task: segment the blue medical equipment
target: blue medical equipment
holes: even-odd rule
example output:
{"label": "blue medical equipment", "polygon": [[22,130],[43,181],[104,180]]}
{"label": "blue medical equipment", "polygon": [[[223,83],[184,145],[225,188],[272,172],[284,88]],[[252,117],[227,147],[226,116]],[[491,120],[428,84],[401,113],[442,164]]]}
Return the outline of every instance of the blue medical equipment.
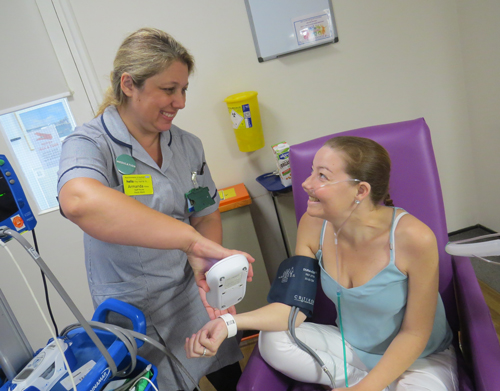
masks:
{"label": "blue medical equipment", "polygon": [[[112,378],[135,378],[149,368],[153,375],[144,391],[148,391],[152,385],[157,390],[157,369],[144,359],[137,355],[137,348],[146,342],[154,346],[174,361],[198,390],[197,384],[180,362],[165,346],[146,336],[146,321],[143,313],[131,305],[115,299],[108,299],[97,308],[91,321],[87,322],[52,272],[32,245],[19,234],[35,228],[36,222],[14,170],[4,155],[0,155],[0,244],[5,247],[4,243],[14,238],[21,244],[37,264],[77,319],[79,323],[67,327],[56,340],[51,339],[45,348],[33,355],[32,349],[1,291],[0,296],[0,368],[5,374],[8,380],[0,384],[0,391],[93,391],[100,391]],[[134,330],[129,330],[110,324],[104,323],[109,312],[114,312],[130,320]]]}
{"label": "blue medical equipment", "polygon": [[[61,333],[69,341],[72,350],[76,356],[75,372],[78,377],[74,380],[81,380],[77,386],[77,390],[100,390],[113,376],[107,362],[92,342],[85,330],[78,325],[70,326]],[[117,335],[110,331],[96,329],[96,333],[117,365],[119,372],[119,377],[131,377],[132,373],[145,368],[149,363],[135,354],[138,347],[142,346],[143,341],[136,341],[131,336],[126,343]],[[131,321],[134,331],[140,334],[146,334],[146,322],[143,313],[131,305],[115,299],[106,299],[96,310],[90,323],[99,322],[105,325],[106,317],[111,312],[118,313]],[[67,387],[71,385],[66,377],[61,379],[52,389],[52,391],[67,391]],[[155,385],[157,373],[156,367],[152,366]],[[107,326],[113,329],[113,324]],[[77,374],[79,368],[82,373]],[[129,349],[130,345],[137,344]]]}
{"label": "blue medical equipment", "polygon": [[[92,361],[96,363],[78,386],[77,391],[100,391],[107,382],[115,377],[134,376],[141,367],[136,365],[143,363],[143,367],[149,363],[137,356],[137,346],[142,346],[142,342],[137,343],[135,339],[151,344],[170,358],[186,376],[197,390],[200,390],[195,381],[178,359],[163,345],[145,335],[146,329],[144,316],[141,311],[130,305],[110,298],[99,306],[91,322],[87,322],[59,282],[31,244],[18,233],[6,227],[0,227],[0,237],[9,235],[16,239],[26,250],[44,273],[80,323],[68,326],[60,335],[69,338],[71,348],[77,360],[76,369],[80,363],[86,365]],[[102,322],[105,318],[104,312],[114,311],[132,320],[135,330],[127,330],[120,327]],[[65,380],[64,376],[61,381],[55,384],[50,390],[57,391],[70,391],[73,384],[61,385]],[[11,381],[1,386],[0,391],[8,391]],[[26,389],[26,391],[37,391],[37,389]],[[112,308],[108,307],[111,302]]]}
{"label": "blue medical equipment", "polygon": [[[52,340],[43,350],[39,352],[13,380],[9,387],[9,391],[23,391],[29,388],[34,388],[39,391],[46,391],[52,389],[61,378],[68,373],[66,366],[56,344],[56,340]],[[57,342],[61,348],[71,369],[74,370],[76,361],[74,354],[66,341],[60,339]]]}
{"label": "blue medical equipment", "polygon": [[[74,378],[78,390],[84,390],[97,391],[102,389],[114,376],[106,360],[84,329],[78,325],[68,327],[62,334],[61,344]],[[54,340],[51,340],[45,348],[35,355],[34,359],[11,381],[1,386],[0,391],[66,391],[71,390],[72,384]],[[128,377],[133,377],[150,364],[153,376],[151,380],[156,387],[157,369],[143,358],[135,355],[138,347],[142,346],[143,341],[139,340],[135,342],[134,337],[128,337],[128,342],[124,342],[122,338],[111,331],[101,330],[95,330],[96,334],[106,348],[122,375]],[[122,329],[118,327],[103,323],[110,312],[115,312],[129,319],[133,327],[133,332],[141,335],[146,332],[146,322],[143,313],[131,305],[115,299],[108,299],[97,308],[90,323],[94,327]]]}
{"label": "blue medical equipment", "polygon": [[[27,201],[25,194],[14,170],[5,155],[0,154],[0,226],[6,226],[20,233],[33,229],[36,225],[36,220]],[[11,236],[5,236],[0,239],[4,241],[9,240]]]}
{"label": "blue medical equipment", "polygon": [[[91,369],[83,378],[78,388],[83,391],[99,391],[112,378],[116,376],[128,376],[130,371],[134,369],[137,359],[135,355],[137,345],[133,337],[128,337],[129,342],[125,343],[112,332],[99,330],[94,331],[77,308],[41,257],[26,239],[13,230],[6,227],[0,227],[0,237],[8,235],[14,238],[24,247],[53,285],[80,323],[78,329],[71,333],[62,336],[66,338],[65,342],[69,345],[76,359],[74,366],[69,362],[70,370],[74,369],[78,370],[90,362],[95,362]],[[114,311],[131,319],[134,326],[134,331],[140,336],[146,331],[144,315],[137,308],[117,300],[103,305],[96,310],[93,320],[98,321],[104,320],[105,312]],[[29,371],[31,362],[24,376],[34,388],[27,388],[26,391],[35,391],[39,390],[36,386],[42,381],[37,371]],[[70,390],[72,386],[71,379],[64,387],[61,383],[69,376],[65,374],[62,379],[50,385],[50,390],[59,391]],[[3,385],[0,391],[11,391],[15,389],[12,383],[16,380],[12,380]],[[127,355],[131,356],[132,366],[124,368],[121,366]],[[53,374],[43,372],[45,376],[52,380]],[[52,362],[56,362],[57,351]],[[35,362],[41,357],[36,355]]]}

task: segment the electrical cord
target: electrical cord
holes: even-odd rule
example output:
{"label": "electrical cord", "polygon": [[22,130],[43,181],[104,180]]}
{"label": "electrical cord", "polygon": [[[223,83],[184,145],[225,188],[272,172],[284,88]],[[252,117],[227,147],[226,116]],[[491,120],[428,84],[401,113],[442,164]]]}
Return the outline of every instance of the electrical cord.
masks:
{"label": "electrical cord", "polygon": [[[90,326],[98,329],[107,331],[115,335],[125,346],[127,350],[130,354],[131,359],[131,363],[124,369],[116,374],[116,377],[128,377],[135,368],[137,360],[137,344],[134,338],[129,334],[131,333],[123,332],[122,331],[128,331],[124,329],[120,330],[118,327],[110,324],[102,323],[94,322],[90,321],[89,324]],[[81,324],[75,323],[64,328],[61,333],[61,337],[67,337],[69,332],[77,328],[81,328]],[[98,323],[98,325],[94,324]]]}
{"label": "electrical cord", "polygon": [[138,375],[131,379],[128,379],[131,381],[129,382],[126,381],[122,384],[116,387],[113,391],[126,391],[130,389],[130,382],[135,382],[135,381],[144,376],[151,370],[152,366],[151,364],[148,364]]}
{"label": "electrical cord", "polygon": [[[43,271],[41,270],[40,270],[42,278],[44,289],[46,302],[49,314],[51,318],[53,326],[54,326],[55,333],[58,337],[59,333],[58,328],[52,310],[51,306],[50,301],[46,277]],[[40,255],[40,253],[35,232],[35,230],[33,227],[32,234],[35,249]]]}
{"label": "electrical cord", "polygon": [[[193,384],[196,390],[201,391],[196,382],[183,365],[170,351],[166,346],[148,336],[132,330],[125,329],[119,326],[110,324],[92,321],[88,321],[89,325],[92,327],[110,332],[116,336],[121,340],[134,340],[135,347],[130,347],[129,354],[130,352],[131,359],[135,359],[137,355],[137,346],[134,339],[135,338],[144,342],[148,343],[162,352],[168,357],[173,360],[180,370],[184,372],[184,373]],[[67,336],[69,332],[77,328],[81,327],[81,324],[76,323],[66,327],[61,333],[62,336]],[[130,372],[134,369],[133,367]]]}
{"label": "electrical cord", "polygon": [[77,391],[76,384],[75,384],[73,375],[71,371],[65,355],[60,345],[57,337],[51,327],[31,287],[27,280],[27,279],[15,258],[9,248],[5,244],[4,242],[0,240],[0,245],[7,251],[21,275],[31,295],[34,300],[37,307],[41,314],[44,321],[47,326],[52,337],[57,347],[60,352],[69,375],[73,387],[73,391]]}
{"label": "electrical cord", "polygon": [[47,277],[61,297],[85,330],[103,356],[104,356],[109,367],[113,378],[117,372],[117,368],[115,363],[108,351],[101,341],[97,336],[88,323],[64,289],[52,272],[45,263],[42,258],[26,239],[23,238],[18,232],[14,231],[4,225],[3,227],[0,227],[0,236],[8,235],[16,239],[25,249],[30,255]]}
{"label": "electrical cord", "polygon": [[128,389],[131,390],[135,387],[135,385],[141,380],[145,380],[153,387],[155,391],[159,391],[158,389],[151,380],[146,377],[142,377],[138,379],[134,382],[134,384]]}
{"label": "electrical cord", "polygon": [[322,370],[326,373],[330,380],[331,384],[334,389],[336,388],[334,379],[336,375],[336,365],[333,360],[334,368],[334,372],[333,377],[328,368],[314,350],[298,339],[295,333],[295,325],[297,317],[300,311],[299,307],[292,307],[291,310],[288,321],[288,328],[292,337],[299,348],[300,348],[313,357],[313,358],[320,366]]}

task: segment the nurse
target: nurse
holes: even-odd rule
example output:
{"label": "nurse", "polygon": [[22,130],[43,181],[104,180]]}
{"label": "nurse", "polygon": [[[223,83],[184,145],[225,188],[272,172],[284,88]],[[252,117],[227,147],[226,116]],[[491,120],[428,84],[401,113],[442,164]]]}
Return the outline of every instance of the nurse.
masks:
{"label": "nurse", "polygon": [[[133,33],[124,40],[115,57],[110,87],[95,119],[78,128],[64,141],[60,163],[58,189],[61,212],[84,231],[85,259],[89,286],[94,307],[111,297],[130,303],[143,311],[147,321],[147,334],[166,345],[197,381],[205,374],[218,390],[234,390],[241,371],[238,362],[242,357],[237,342],[230,340],[224,343],[215,357],[186,361],[183,345],[186,333],[194,333],[217,315],[203,299],[208,288],[203,275],[210,265],[209,259],[220,259],[238,252],[222,248],[222,227],[218,208],[219,196],[206,162],[203,147],[199,138],[173,125],[177,112],[185,107],[189,76],[193,70],[194,60],[186,49],[162,30],[143,28]],[[166,356],[149,345],[138,353],[157,366],[159,388],[164,391],[195,388]],[[244,254],[252,263],[253,257]]]}

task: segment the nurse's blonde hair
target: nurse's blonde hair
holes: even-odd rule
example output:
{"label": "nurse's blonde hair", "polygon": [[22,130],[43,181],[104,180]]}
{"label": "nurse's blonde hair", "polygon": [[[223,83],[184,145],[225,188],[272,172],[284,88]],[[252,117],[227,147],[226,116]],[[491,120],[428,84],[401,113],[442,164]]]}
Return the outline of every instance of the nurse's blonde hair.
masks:
{"label": "nurse's blonde hair", "polygon": [[121,106],[127,103],[127,97],[123,92],[121,88],[121,77],[126,71],[132,78],[133,82],[136,87],[141,88],[147,79],[161,72],[167,68],[175,61],[179,61],[187,66],[190,75],[194,69],[194,58],[185,48],[170,35],[161,30],[153,28],[141,28],[128,36],[123,42],[119,48],[114,60],[114,68],[110,76],[111,85],[106,92],[103,100],[96,115],[100,116],[109,105]]}

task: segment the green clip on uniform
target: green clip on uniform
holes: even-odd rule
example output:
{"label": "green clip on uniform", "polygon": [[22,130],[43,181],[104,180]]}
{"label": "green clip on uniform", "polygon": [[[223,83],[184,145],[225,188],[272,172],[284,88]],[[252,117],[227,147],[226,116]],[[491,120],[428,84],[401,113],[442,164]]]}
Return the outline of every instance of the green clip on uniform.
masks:
{"label": "green clip on uniform", "polygon": [[[179,250],[161,250],[106,243],[84,234],[85,258],[88,280],[94,307],[111,297],[130,303],[144,312],[147,322],[147,334],[157,340],[162,340],[197,381],[203,376],[241,359],[242,355],[234,338],[225,341],[215,357],[187,360],[184,348],[185,338],[197,332],[210,319],[201,301],[192,270],[185,253]],[[201,141],[195,136],[172,125],[169,131],[161,133],[161,148],[163,160],[161,169],[142,147],[129,133],[114,106],[109,106],[103,114],[79,128],[64,141],[60,162],[58,192],[66,182],[74,178],[83,177],[96,179],[104,185],[123,192],[123,174],[117,169],[116,158],[125,155],[131,156],[135,164],[133,175],[151,174],[154,194],[132,196],[149,207],[189,224],[189,216],[201,217],[217,211],[220,198],[207,166],[197,180],[200,186],[207,187],[215,203],[199,212],[188,212],[185,194],[193,188],[191,173],[200,170],[205,159]],[[146,344],[138,353],[157,366],[159,387],[163,391],[194,388],[193,384],[160,352]],[[130,226],[130,235],[148,235],[147,227]]]}

